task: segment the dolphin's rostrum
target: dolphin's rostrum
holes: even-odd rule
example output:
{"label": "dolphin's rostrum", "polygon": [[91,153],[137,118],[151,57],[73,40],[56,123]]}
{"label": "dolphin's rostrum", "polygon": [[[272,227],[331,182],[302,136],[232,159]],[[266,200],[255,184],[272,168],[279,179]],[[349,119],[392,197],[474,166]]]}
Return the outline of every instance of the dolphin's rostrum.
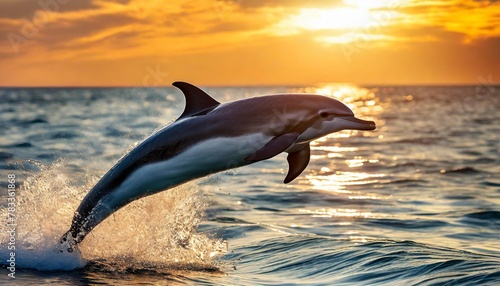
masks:
{"label": "dolphin's rostrum", "polygon": [[309,94],[280,94],[249,98],[221,104],[197,87],[185,82],[176,82],[172,83],[185,94],[186,104],[184,111],[176,121],[150,136],[125,156],[107,172],[85,197],[75,213],[70,230],[61,237],[61,244],[67,244],[69,252],[96,226],[114,212],[131,202],[142,197],[151,195],[194,179],[225,170],[250,164],[271,158],[283,152],[288,152],[289,171],[283,183],[289,183],[302,173],[308,164],[310,157],[309,142],[331,133],[346,129],[357,130],[375,130],[375,122],[357,119],[349,108],[338,100],[324,96]]}

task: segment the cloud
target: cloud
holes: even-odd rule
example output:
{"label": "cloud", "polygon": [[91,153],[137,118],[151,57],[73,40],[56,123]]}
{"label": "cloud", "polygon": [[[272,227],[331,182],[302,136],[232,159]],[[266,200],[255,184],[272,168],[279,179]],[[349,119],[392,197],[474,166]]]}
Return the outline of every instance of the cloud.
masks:
{"label": "cloud", "polygon": [[[243,13],[234,7],[220,15],[211,2],[197,2],[189,1],[180,6],[159,1],[155,2],[133,1],[125,5],[108,1],[94,3],[95,8],[57,13],[46,13],[44,21],[30,21],[26,19],[0,19],[9,24],[1,27],[0,31],[12,36],[0,38],[0,44],[10,49],[1,49],[0,54],[4,54],[4,58],[14,55],[22,55],[31,62],[48,62],[58,60],[69,60],[82,61],[92,59],[104,59],[113,58],[118,59],[138,57],[181,54],[205,51],[209,49],[227,49],[239,44],[254,40],[275,19],[264,14],[256,15]],[[46,54],[42,58],[39,54]]]}
{"label": "cloud", "polygon": [[320,0],[308,1],[296,0],[284,1],[276,0],[270,1],[248,0],[234,0],[232,1],[218,1],[221,2],[226,2],[232,3],[239,6],[243,8],[248,8],[257,9],[265,7],[280,7],[285,8],[283,7],[302,8],[307,7],[326,8],[330,8],[342,5],[343,1],[339,0]]}
{"label": "cloud", "polygon": [[88,42],[93,43],[101,41],[116,34],[126,33],[128,29],[119,29],[123,27],[126,28],[133,23],[137,23],[138,20],[126,14],[97,14],[84,18],[72,21],[73,20],[61,20],[61,22],[51,23],[42,29],[37,40],[40,44],[49,48],[68,47],[77,48],[77,46]]}
{"label": "cloud", "polygon": [[[49,14],[44,15],[43,21],[31,21],[27,19],[10,20],[0,19],[0,21],[8,25],[2,25],[0,32],[7,36],[0,38],[1,46],[8,46],[10,54],[24,55],[35,52],[33,51],[47,53],[48,57],[37,57],[40,59],[47,60],[51,58],[51,54],[56,55],[60,50],[65,49],[69,53],[82,48],[87,39],[98,38],[95,40],[101,40],[121,31],[115,31],[137,20],[125,14],[113,14],[102,11],[98,14],[91,10],[86,10],[92,13],[74,13],[71,18],[66,14]],[[1,52],[6,53],[6,49],[1,50]]]}
{"label": "cloud", "polygon": [[53,12],[65,12],[78,10],[96,8],[92,0],[80,0],[76,1],[62,0],[41,0],[37,1],[29,0],[0,0],[0,18],[5,18],[16,19],[25,18],[32,19],[36,11],[45,10]]}
{"label": "cloud", "polygon": [[477,1],[471,0],[455,1],[451,0],[445,1],[427,1],[423,0],[406,6],[400,7],[401,12],[406,14],[408,17],[406,24],[414,27],[427,26],[433,26],[439,29],[460,33],[464,35],[464,42],[469,43],[477,39],[500,36],[500,2],[496,1]]}

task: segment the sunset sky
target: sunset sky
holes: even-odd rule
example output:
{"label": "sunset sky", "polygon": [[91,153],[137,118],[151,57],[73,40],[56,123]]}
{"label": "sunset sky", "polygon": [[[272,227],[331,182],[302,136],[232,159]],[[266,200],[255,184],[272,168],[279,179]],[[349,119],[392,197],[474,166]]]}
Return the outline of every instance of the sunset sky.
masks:
{"label": "sunset sky", "polygon": [[198,85],[307,85],[336,82],[363,84],[471,84],[500,82],[500,1],[464,0],[365,0],[259,1],[251,0],[217,1],[189,0],[185,1],[91,0],[0,0],[0,86],[166,86],[176,80],[188,81]]}

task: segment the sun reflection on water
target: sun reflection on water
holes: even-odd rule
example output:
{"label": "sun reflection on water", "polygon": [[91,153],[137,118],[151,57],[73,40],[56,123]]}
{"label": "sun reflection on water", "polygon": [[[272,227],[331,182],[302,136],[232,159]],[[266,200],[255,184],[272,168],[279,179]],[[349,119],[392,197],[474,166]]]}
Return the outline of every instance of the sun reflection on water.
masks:
{"label": "sun reflection on water", "polygon": [[[349,200],[376,200],[387,199],[382,195],[371,193],[361,186],[366,184],[367,188],[384,180],[385,174],[365,170],[365,168],[379,163],[378,155],[367,155],[366,148],[361,145],[348,146],[357,142],[363,137],[371,137],[377,140],[383,139],[375,131],[349,131],[338,132],[311,142],[311,149],[313,153],[311,157],[312,162],[320,160],[322,166],[307,176],[308,188],[331,193]],[[335,98],[341,101],[354,111],[356,117],[368,120],[373,120],[378,123],[377,117],[382,113],[384,106],[376,94],[377,90],[359,87],[349,84],[329,84],[318,87],[305,88],[297,92],[313,93]],[[365,212],[355,209],[322,208],[313,210],[302,209],[300,212],[323,217],[347,217],[364,218],[373,217],[372,212]],[[332,163],[325,165],[323,161],[333,159]]]}
{"label": "sun reflection on water", "polygon": [[372,212],[364,212],[354,209],[331,208],[322,208],[320,209],[313,210],[303,209],[299,209],[299,212],[312,215],[314,217],[339,217],[360,218],[368,218],[372,217]]}
{"label": "sun reflection on water", "polygon": [[[332,223],[336,225],[351,227],[354,220],[380,217],[384,214],[376,214],[371,211],[359,209],[363,201],[386,200],[388,196],[370,191],[373,186],[388,179],[386,174],[378,173],[373,171],[373,166],[379,163],[379,155],[369,152],[369,147],[365,146],[363,138],[368,137],[374,140],[383,140],[376,131],[366,131],[347,130],[334,133],[311,142],[311,164],[318,163],[317,167],[310,174],[305,176],[307,182],[301,187],[308,190],[313,189],[346,200],[352,200],[348,207],[342,208],[319,206],[315,208],[307,208],[298,209],[298,212],[312,217],[335,218]],[[376,95],[377,90],[359,87],[349,84],[329,84],[318,87],[303,88],[294,92],[301,92],[319,94],[335,98],[346,104],[354,113],[356,117],[366,120],[375,120],[379,129],[384,123],[377,118],[382,112],[384,105]],[[353,241],[367,241],[371,238],[351,229],[345,234]]]}
{"label": "sun reflection on water", "polygon": [[[319,174],[306,176],[313,189],[337,193],[349,194],[353,194],[353,191],[348,190],[346,186],[363,185],[372,184],[380,182],[380,178],[385,177],[385,174],[374,174],[362,172],[346,172],[338,171],[334,174],[328,175],[321,175]],[[365,195],[366,197],[371,199],[375,199],[378,197],[374,195]]]}
{"label": "sun reflection on water", "polygon": [[377,90],[376,88],[367,88],[361,87],[351,84],[326,84],[318,87],[311,87],[301,88],[295,91],[297,92],[301,92],[317,94],[335,98],[341,101],[354,111],[355,114],[362,116],[373,116],[379,114],[383,111],[383,107],[379,99],[376,94]]}

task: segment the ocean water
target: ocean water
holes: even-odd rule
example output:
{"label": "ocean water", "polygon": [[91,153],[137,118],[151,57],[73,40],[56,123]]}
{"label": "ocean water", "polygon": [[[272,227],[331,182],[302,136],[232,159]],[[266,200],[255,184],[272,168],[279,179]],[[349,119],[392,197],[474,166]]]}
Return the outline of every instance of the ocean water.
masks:
{"label": "ocean water", "polygon": [[[297,92],[317,93],[338,98],[352,108],[357,117],[377,122],[376,131],[342,131],[313,142],[310,166],[295,181],[287,185],[282,183],[287,171],[286,155],[207,177],[132,203],[107,219],[90,234],[73,255],[55,252],[56,241],[68,229],[73,213],[88,190],[123,155],[151,133],[175,120],[183,110],[184,100],[180,92],[173,88],[0,89],[0,265],[0,285],[92,285],[96,284],[127,285],[145,284],[170,285],[500,285],[500,86],[394,87],[363,87],[351,85],[329,84],[313,87],[205,88],[220,102],[272,93]],[[10,270],[11,251],[15,254],[15,278],[9,277]],[[9,191],[15,193],[15,204],[8,206]],[[9,188],[9,177],[15,181]]]}

